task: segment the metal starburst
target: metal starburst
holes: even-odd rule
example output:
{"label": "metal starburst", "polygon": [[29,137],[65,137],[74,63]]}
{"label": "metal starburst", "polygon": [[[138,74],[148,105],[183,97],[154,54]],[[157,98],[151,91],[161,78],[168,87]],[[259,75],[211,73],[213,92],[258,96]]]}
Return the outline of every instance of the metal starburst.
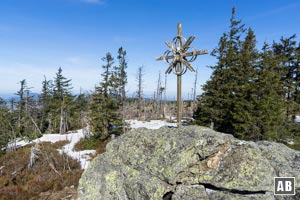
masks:
{"label": "metal starburst", "polygon": [[[177,30],[177,35],[173,38],[172,42],[164,42],[170,49],[165,51],[163,56],[156,58],[157,61],[162,60],[166,61],[169,65],[169,66],[165,73],[169,74],[172,72],[177,75],[177,123],[179,128],[181,125],[182,108],[181,89],[181,76],[186,73],[187,69],[195,73],[195,69],[189,63],[192,62],[198,57],[196,56],[206,54],[209,52],[207,50],[203,50],[199,51],[192,47],[191,44],[195,38],[194,36],[190,36],[187,40],[182,35],[182,27],[180,23],[178,23]],[[192,50],[189,53],[188,50]]]}

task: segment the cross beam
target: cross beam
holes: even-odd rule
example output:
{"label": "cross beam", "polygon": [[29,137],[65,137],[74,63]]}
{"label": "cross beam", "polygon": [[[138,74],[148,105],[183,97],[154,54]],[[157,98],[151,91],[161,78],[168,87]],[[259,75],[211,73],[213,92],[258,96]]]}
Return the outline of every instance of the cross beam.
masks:
{"label": "cross beam", "polygon": [[[158,61],[163,60],[170,64],[165,73],[168,74],[172,72],[177,75],[177,126],[181,128],[182,108],[182,97],[181,93],[182,79],[182,74],[186,73],[187,69],[193,72],[196,70],[189,64],[192,62],[198,57],[196,56],[206,54],[209,52],[207,50],[203,50],[199,51],[190,46],[196,36],[191,36],[186,40],[182,35],[182,27],[180,23],[178,23],[177,28],[177,35],[173,38],[172,42],[164,42],[169,48],[169,50],[165,51],[164,55],[155,59]],[[186,52],[190,49],[194,50],[190,52]]]}

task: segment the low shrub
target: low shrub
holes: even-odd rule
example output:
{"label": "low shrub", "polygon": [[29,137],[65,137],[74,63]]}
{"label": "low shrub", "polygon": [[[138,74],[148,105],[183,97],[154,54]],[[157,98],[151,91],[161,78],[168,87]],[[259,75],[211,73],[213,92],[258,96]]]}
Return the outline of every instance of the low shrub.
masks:
{"label": "low shrub", "polygon": [[67,144],[68,144],[71,142],[67,140],[60,140],[62,141],[58,141],[54,143],[48,142],[43,142],[42,144],[45,146],[56,149],[60,149],[61,148]]}
{"label": "low shrub", "polygon": [[101,153],[105,152],[105,148],[107,143],[108,143],[108,140],[102,141],[99,138],[95,137],[91,137],[89,138],[82,138],[79,142],[75,144],[74,149],[75,151],[88,150],[96,150],[97,154],[101,154]]}
{"label": "low shrub", "polygon": [[0,199],[38,199],[40,194],[40,193],[48,191],[59,191],[71,186],[77,187],[81,175],[83,170],[81,170],[80,163],[65,154],[61,154],[55,149],[59,146],[60,147],[66,144],[65,140],[64,142],[54,143],[56,144],[46,143],[39,144],[38,148],[40,149],[37,154],[37,158],[35,163],[30,169],[28,166],[30,155],[30,146],[23,147],[14,152],[8,152],[4,155],[0,157],[0,167],[3,166],[0,172]]}

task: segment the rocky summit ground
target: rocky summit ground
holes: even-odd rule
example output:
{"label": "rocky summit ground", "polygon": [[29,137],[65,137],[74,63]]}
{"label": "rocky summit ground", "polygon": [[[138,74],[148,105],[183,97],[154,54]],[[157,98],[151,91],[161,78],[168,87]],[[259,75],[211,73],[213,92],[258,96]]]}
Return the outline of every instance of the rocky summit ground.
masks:
{"label": "rocky summit ground", "polygon": [[[300,152],[290,149],[284,145],[265,141],[255,143],[239,140],[228,134],[219,133],[205,127],[193,126],[178,128],[161,128],[157,130],[135,129],[113,140],[107,145],[105,153],[95,158],[84,172],[79,182],[78,193],[78,199],[153,199],[158,200],[226,199],[300,199]],[[273,196],[274,177],[296,177],[296,196]]]}

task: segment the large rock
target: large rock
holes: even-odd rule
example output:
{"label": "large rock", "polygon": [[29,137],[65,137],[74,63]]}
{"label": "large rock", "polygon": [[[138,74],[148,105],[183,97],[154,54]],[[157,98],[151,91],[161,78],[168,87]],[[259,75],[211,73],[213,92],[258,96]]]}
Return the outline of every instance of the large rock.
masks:
{"label": "large rock", "polygon": [[[106,200],[115,199],[133,199],[137,200],[150,199],[168,200],[218,199],[300,199],[300,152],[289,149],[285,145],[265,141],[256,143],[243,141],[236,139],[231,135],[216,132],[204,127],[189,126],[178,129],[174,128],[163,128],[156,130],[137,129],[129,132],[115,139],[107,145],[105,153],[95,158],[84,172],[80,180],[78,191],[79,199],[102,199]],[[274,180],[277,176],[296,177],[297,196],[273,196]]]}

